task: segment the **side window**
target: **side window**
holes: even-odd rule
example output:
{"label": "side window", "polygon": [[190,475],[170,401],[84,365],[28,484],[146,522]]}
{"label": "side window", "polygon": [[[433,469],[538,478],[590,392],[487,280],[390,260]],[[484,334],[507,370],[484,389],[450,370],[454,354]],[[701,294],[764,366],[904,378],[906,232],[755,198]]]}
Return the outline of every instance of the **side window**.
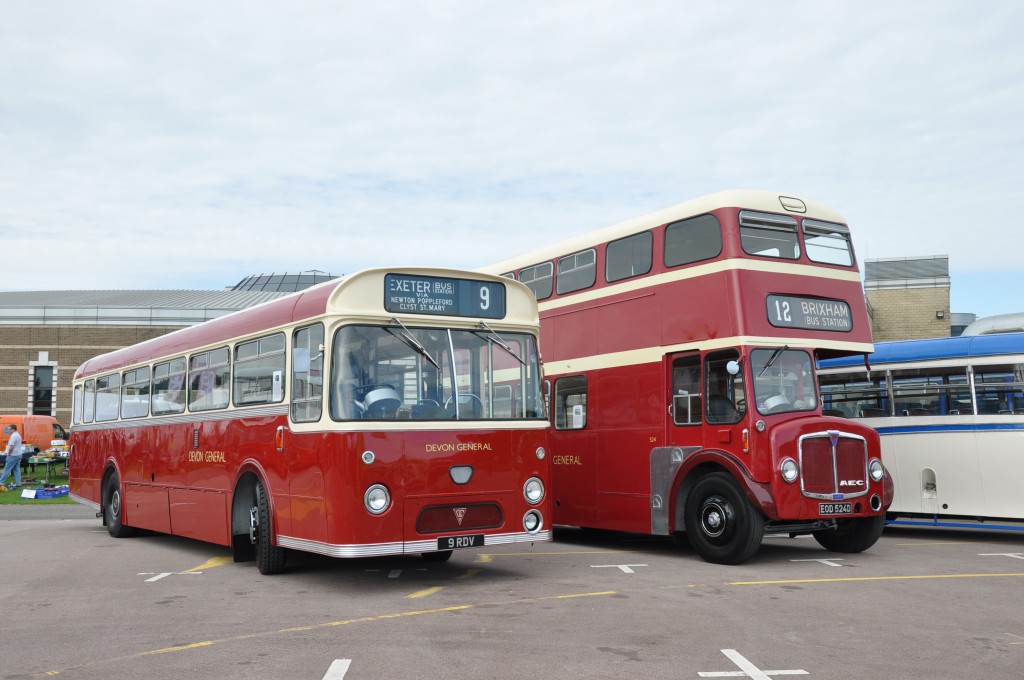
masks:
{"label": "side window", "polygon": [[316,325],[299,329],[294,334],[292,355],[291,412],[292,420],[296,422],[311,422],[319,420],[322,412],[323,372],[324,359],[323,355],[324,329],[322,325]]}
{"label": "side window", "polygon": [[741,245],[746,254],[784,259],[799,259],[800,249],[796,220],[791,217],[766,213],[758,213],[742,210],[739,214]]}
{"label": "side window", "polygon": [[519,280],[533,291],[537,300],[542,300],[551,296],[553,292],[553,265],[550,261],[520,270]]}
{"label": "side window", "polygon": [[235,351],[234,378],[234,403],[237,407],[258,404],[279,403],[284,400],[285,342],[285,333],[278,333],[273,335],[237,344]]}
{"label": "side window", "polygon": [[185,384],[185,361],[182,357],[166,362],[156,364],[153,369],[152,400],[152,415],[178,414],[184,412],[186,395]]}
{"label": "side window", "polygon": [[672,367],[672,406],[673,422],[677,425],[698,425],[702,423],[700,385],[700,358],[698,354],[675,358]]}
{"label": "side window", "polygon": [[190,411],[201,411],[224,408],[229,404],[230,364],[230,355],[228,347],[213,350],[192,355],[189,361],[189,380],[188,399]]}
{"label": "side window", "polygon": [[739,371],[734,374],[730,372],[730,362],[739,362],[739,354],[734,351],[725,351],[707,355],[704,366],[705,378],[705,416],[708,423],[715,424],[736,423],[742,418],[746,410],[746,400],[743,373],[744,366],[740,363]]}
{"label": "side window", "polygon": [[96,385],[94,379],[90,379],[85,382],[84,395],[83,416],[82,423],[91,423],[94,419],[95,397]]}
{"label": "side window", "polygon": [[648,273],[652,267],[653,237],[652,232],[644,232],[612,242],[607,245],[605,261],[606,269],[606,282],[612,282]]}
{"label": "side window", "polygon": [[114,375],[104,376],[96,379],[96,403],[95,418],[97,422],[104,422],[116,420],[118,416],[120,377],[119,373]]}
{"label": "side window", "polygon": [[589,288],[596,282],[596,252],[594,248],[564,257],[558,260],[558,265],[556,289],[559,294],[563,294]]}
{"label": "side window", "polygon": [[72,422],[75,426],[82,423],[83,387],[80,383],[79,385],[74,386],[73,393]]}
{"label": "side window", "polygon": [[121,393],[121,410],[122,418],[135,418],[144,417],[149,414],[150,386],[150,370],[148,366],[130,371],[123,373]]}
{"label": "side window", "polygon": [[571,376],[557,379],[554,386],[554,406],[555,428],[559,430],[585,429],[587,418],[587,380],[585,376]]}
{"label": "side window", "polygon": [[851,266],[854,260],[849,230],[845,225],[804,219],[803,224],[804,238],[807,255],[810,260],[821,263],[847,266]]}
{"label": "side window", "polygon": [[714,258],[721,254],[723,248],[720,222],[714,215],[707,214],[675,222],[666,226],[664,237],[664,263],[668,268]]}

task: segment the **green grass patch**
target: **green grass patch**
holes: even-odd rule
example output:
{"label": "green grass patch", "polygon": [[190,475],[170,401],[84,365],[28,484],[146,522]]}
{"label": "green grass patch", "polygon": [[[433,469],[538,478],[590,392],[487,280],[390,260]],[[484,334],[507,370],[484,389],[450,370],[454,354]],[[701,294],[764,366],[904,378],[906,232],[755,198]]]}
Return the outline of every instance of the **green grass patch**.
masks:
{"label": "green grass patch", "polygon": [[[42,483],[46,474],[44,465],[37,465],[34,471],[26,471],[23,477],[23,483],[19,488],[0,493],[0,505],[29,505],[76,504],[69,496],[44,499],[29,499],[20,497],[23,489],[31,489],[68,484],[68,475],[62,468],[58,470],[56,466],[51,467],[51,472],[49,477],[45,479],[47,485]],[[8,483],[13,484],[13,478],[8,477]],[[37,481],[28,481],[33,479]]]}

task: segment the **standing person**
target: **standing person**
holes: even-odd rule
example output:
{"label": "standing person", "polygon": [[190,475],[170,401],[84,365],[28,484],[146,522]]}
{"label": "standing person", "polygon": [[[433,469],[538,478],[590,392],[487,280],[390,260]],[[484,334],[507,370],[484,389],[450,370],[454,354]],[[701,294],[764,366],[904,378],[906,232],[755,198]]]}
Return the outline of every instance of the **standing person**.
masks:
{"label": "standing person", "polygon": [[17,425],[9,425],[11,433],[5,453],[7,457],[0,480],[1,485],[13,471],[15,483],[10,489],[17,489],[22,483],[21,471],[22,445],[22,439],[17,430]]}

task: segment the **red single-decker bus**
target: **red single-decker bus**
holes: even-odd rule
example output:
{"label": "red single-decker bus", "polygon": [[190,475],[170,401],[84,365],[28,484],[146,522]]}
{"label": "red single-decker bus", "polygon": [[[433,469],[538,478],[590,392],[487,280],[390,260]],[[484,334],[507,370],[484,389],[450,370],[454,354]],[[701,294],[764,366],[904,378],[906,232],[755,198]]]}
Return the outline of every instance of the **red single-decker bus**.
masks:
{"label": "red single-decker bus", "polygon": [[551,539],[550,460],[546,453],[548,432],[537,341],[538,315],[535,297],[525,286],[499,277],[444,269],[404,268],[368,270],[87,361],[76,372],[70,462],[71,497],[97,510],[111,535],[122,538],[142,528],[233,546],[236,560],[255,559],[262,574],[282,571],[288,549],[341,557],[420,553],[432,560],[448,559],[454,549]]}

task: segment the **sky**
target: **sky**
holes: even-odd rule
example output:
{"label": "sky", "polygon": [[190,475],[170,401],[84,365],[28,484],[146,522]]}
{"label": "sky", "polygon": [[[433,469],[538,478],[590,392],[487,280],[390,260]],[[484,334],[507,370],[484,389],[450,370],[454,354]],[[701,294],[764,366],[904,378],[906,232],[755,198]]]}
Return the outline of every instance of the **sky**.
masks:
{"label": "sky", "polygon": [[347,2],[0,0],[0,290],[125,289],[220,289],[255,273],[315,270],[343,274],[374,266],[429,265],[472,268],[723,188],[769,189],[826,203],[848,219],[859,260],[949,255],[952,311],[986,316],[1024,311],[1020,193],[1024,180],[1024,4],[1016,0],[960,1],[757,2],[672,0]]}

